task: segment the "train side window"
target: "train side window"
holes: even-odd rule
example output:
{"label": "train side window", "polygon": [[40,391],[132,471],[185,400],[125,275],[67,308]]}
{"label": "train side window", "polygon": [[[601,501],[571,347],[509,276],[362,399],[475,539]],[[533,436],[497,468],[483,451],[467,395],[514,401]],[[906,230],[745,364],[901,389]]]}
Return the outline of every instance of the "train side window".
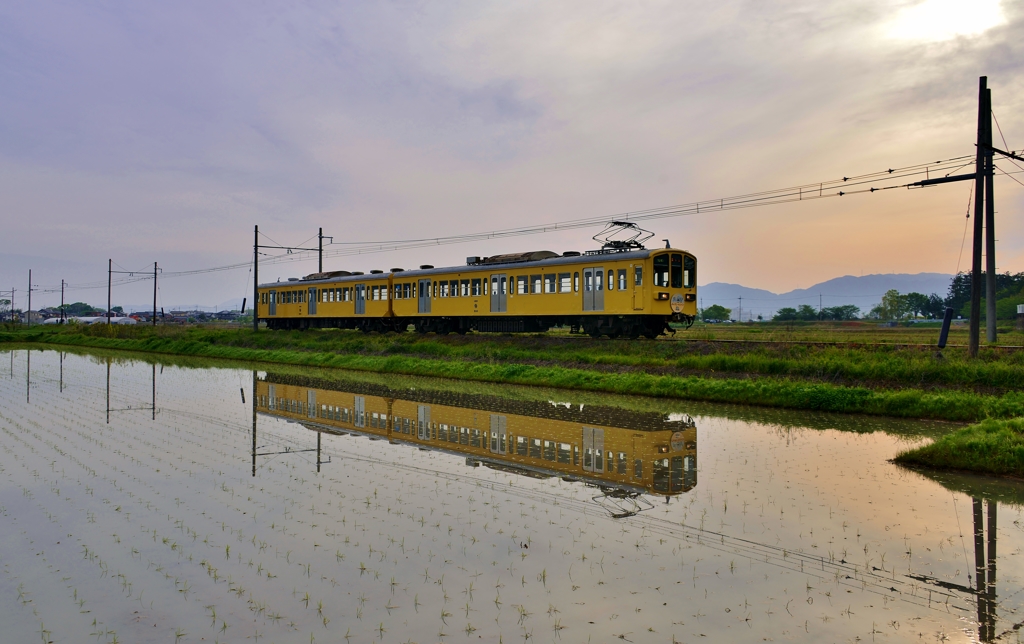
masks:
{"label": "train side window", "polygon": [[579,272],[574,272],[573,277],[573,288],[574,292],[578,292],[580,284],[579,283]]}
{"label": "train side window", "polygon": [[488,283],[486,279],[484,279],[482,283],[483,293],[484,296],[487,296],[489,292],[488,287]]}
{"label": "train side window", "polygon": [[438,287],[437,297],[448,297],[448,283],[449,282],[445,281],[438,282],[439,288]]}
{"label": "train side window", "polygon": [[381,300],[388,300],[390,296],[390,289],[385,285],[380,286]]}
{"label": "train side window", "polygon": [[627,474],[627,455],[623,452],[619,452],[617,462],[617,473],[623,475]]}
{"label": "train side window", "polygon": [[403,295],[405,299],[410,299],[411,295],[414,285],[406,282],[403,286]]}
{"label": "train side window", "polygon": [[544,274],[544,293],[555,293],[557,288],[557,281],[556,274]]}
{"label": "train side window", "polygon": [[626,290],[626,280],[627,278],[626,273],[626,269],[618,269],[618,290]]}
{"label": "train side window", "polygon": [[331,295],[333,295],[333,291],[330,289],[321,289],[321,297],[323,302],[328,302]]}
{"label": "train side window", "polygon": [[522,295],[528,294],[528,276],[518,276],[516,279],[517,284],[516,293]]}
{"label": "train side window", "polygon": [[607,287],[609,291],[615,290],[614,271],[610,269],[607,273],[607,279],[608,283]]}
{"label": "train side window", "polygon": [[516,451],[517,455],[526,456],[528,453],[528,441],[526,437],[520,436],[516,436]]}
{"label": "train side window", "polygon": [[642,286],[643,282],[643,270],[642,266],[636,266],[634,269],[634,286]]}
{"label": "train side window", "polygon": [[450,285],[450,297],[459,297],[459,280],[451,280]]}
{"label": "train side window", "polygon": [[684,263],[683,280],[683,284],[684,288],[693,288],[696,283],[696,259],[688,255],[683,258]]}
{"label": "train side window", "polygon": [[554,441],[544,440],[544,453],[543,457],[545,460],[554,461],[556,460],[556,446]]}
{"label": "train side window", "polygon": [[466,297],[470,296],[470,281],[467,279],[462,279],[460,285],[461,283],[461,296]]}
{"label": "train side window", "polygon": [[653,268],[654,274],[653,281],[653,285],[657,287],[669,287],[669,257],[666,253],[655,257],[653,260]]}
{"label": "train side window", "polygon": [[433,286],[433,297],[438,297],[439,289],[439,283],[434,281]]}
{"label": "train side window", "polygon": [[543,292],[542,287],[542,275],[530,275],[530,281],[531,287],[530,292],[533,294],[539,294]]}
{"label": "train side window", "polygon": [[558,280],[559,292],[564,293],[568,293],[572,291],[571,273],[558,273]]}
{"label": "train side window", "polygon": [[533,458],[541,458],[541,439],[532,438],[530,439],[529,452],[529,456]]}
{"label": "train side window", "polygon": [[557,463],[569,464],[571,461],[571,445],[567,443],[558,443],[557,450]]}
{"label": "train side window", "polygon": [[671,288],[682,288],[683,284],[683,268],[682,255],[677,253],[671,255]]}
{"label": "train side window", "polygon": [[480,279],[472,279],[471,284],[471,294],[474,296],[482,296],[482,287]]}

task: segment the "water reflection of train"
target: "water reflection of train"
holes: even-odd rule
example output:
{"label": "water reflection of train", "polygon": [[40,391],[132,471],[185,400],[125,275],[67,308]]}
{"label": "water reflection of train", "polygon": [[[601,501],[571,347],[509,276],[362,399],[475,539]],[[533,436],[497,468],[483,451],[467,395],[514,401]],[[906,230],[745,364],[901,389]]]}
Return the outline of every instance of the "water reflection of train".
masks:
{"label": "water reflection of train", "polygon": [[428,392],[413,390],[392,391],[386,387],[360,384],[343,387],[360,391],[338,391],[339,384],[312,386],[294,378],[269,376],[256,382],[255,406],[261,413],[302,423],[309,429],[324,433],[361,435],[465,456],[468,465],[480,465],[536,478],[556,477],[587,483],[611,493],[675,496],[696,486],[696,427],[691,417],[540,401],[524,401],[468,394]]}

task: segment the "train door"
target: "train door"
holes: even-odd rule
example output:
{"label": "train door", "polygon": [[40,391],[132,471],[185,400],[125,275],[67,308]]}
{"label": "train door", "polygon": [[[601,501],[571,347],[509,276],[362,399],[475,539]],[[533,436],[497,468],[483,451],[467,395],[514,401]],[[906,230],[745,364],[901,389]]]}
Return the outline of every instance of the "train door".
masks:
{"label": "train door", "polygon": [[269,306],[268,313],[270,316],[276,315],[276,290],[270,290],[268,296],[268,308]]}
{"label": "train door", "polygon": [[643,310],[645,301],[644,294],[644,286],[643,265],[636,265],[631,267],[632,276],[630,278],[632,281],[633,287],[632,294],[634,310]]}
{"label": "train door", "polygon": [[365,314],[366,298],[366,287],[363,283],[355,286],[355,307],[354,314]]}
{"label": "train door", "polygon": [[584,268],[583,311],[604,311],[604,272],[603,267]]}
{"label": "train door", "polygon": [[491,284],[491,312],[507,312],[507,274],[495,274],[490,276]]}
{"label": "train door", "polygon": [[431,305],[430,296],[431,280],[427,279],[421,279],[418,283],[418,313],[431,313]]}
{"label": "train door", "polygon": [[417,424],[417,438],[424,440],[429,440],[431,436],[431,420],[430,407],[425,405],[418,405]]}
{"label": "train door", "polygon": [[583,469],[590,472],[601,473],[605,472],[604,455],[604,430],[599,428],[593,428],[583,427]]}
{"label": "train door", "polygon": [[507,417],[503,415],[498,415],[492,414],[490,417],[490,452],[503,455],[507,453]]}
{"label": "train door", "polygon": [[317,307],[318,297],[317,288],[311,286],[308,290],[308,307],[307,307],[309,315],[315,315],[317,311]]}
{"label": "train door", "polygon": [[365,398],[362,396],[354,396],[354,426],[359,427],[366,427]]}

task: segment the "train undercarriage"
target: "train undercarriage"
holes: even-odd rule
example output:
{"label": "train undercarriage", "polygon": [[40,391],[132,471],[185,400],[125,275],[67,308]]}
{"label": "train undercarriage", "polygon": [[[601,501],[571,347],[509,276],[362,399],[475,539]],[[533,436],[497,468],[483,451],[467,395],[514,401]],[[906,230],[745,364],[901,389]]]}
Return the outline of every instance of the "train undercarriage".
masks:
{"label": "train undercarriage", "polygon": [[673,322],[681,323],[689,327],[696,320],[693,316],[675,314],[671,316],[632,315],[547,316],[455,317],[330,318],[324,317],[296,318],[270,318],[265,320],[269,329],[296,329],[329,328],[358,329],[367,333],[401,333],[413,330],[422,334],[434,332],[441,335],[453,333],[464,334],[469,332],[512,333],[543,332],[555,327],[568,327],[571,333],[585,334],[595,338],[605,336],[612,338],[634,338],[645,337],[653,339],[666,333],[675,333],[668,323]]}

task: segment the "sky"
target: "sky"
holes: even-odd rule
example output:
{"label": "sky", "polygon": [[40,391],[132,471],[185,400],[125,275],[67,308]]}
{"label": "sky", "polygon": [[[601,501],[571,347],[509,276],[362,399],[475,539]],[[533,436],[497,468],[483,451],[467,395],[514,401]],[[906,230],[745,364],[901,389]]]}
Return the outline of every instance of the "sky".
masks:
{"label": "sky", "polygon": [[[997,0],[698,2],[256,2],[66,2],[8,0],[0,9],[0,289],[16,288],[20,307],[33,268],[34,308],[60,302],[54,287],[67,280],[69,300],[105,304],[108,258],[127,271],[152,270],[153,261],[169,273],[251,262],[254,225],[279,245],[313,246],[319,226],[338,243],[433,237],[595,217],[823,181],[975,153],[978,76],[988,75],[995,113],[1008,148],[1024,149],[1024,3]],[[782,293],[846,274],[953,272],[970,264],[970,243],[961,255],[971,181],[920,190],[902,190],[652,221],[644,227],[699,257],[699,283],[730,282]],[[325,260],[325,269],[362,270],[461,264],[467,256],[533,250],[588,250],[597,228]],[[215,306],[251,293],[251,274],[244,269],[160,279],[159,304]],[[998,271],[1024,271],[1024,173],[996,178]],[[316,270],[316,260],[260,267],[261,283]],[[152,301],[152,281],[115,287],[114,305]]]}

